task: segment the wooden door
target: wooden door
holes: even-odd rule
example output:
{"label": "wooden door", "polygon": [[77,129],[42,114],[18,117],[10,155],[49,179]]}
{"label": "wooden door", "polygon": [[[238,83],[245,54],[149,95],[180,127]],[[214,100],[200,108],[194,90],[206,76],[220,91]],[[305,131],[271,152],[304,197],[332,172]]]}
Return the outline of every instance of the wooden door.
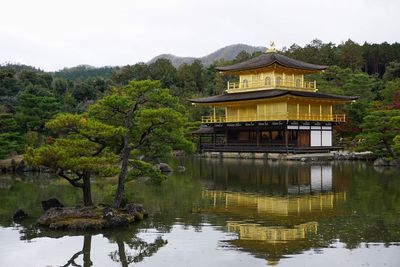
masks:
{"label": "wooden door", "polygon": [[309,147],[310,145],[310,131],[301,131],[301,129],[298,133],[298,141],[297,143],[299,147]]}

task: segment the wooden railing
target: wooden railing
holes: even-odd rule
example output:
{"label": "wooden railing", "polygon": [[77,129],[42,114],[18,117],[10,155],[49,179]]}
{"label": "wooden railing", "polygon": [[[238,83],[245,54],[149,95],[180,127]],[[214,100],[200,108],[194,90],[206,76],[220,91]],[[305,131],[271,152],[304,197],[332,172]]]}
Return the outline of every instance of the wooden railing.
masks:
{"label": "wooden railing", "polygon": [[250,117],[246,117],[240,116],[239,118],[236,116],[232,117],[226,116],[202,116],[202,124],[217,123],[226,123],[245,122],[268,121],[296,120],[301,121],[315,121],[338,122],[346,122],[346,114],[321,115],[307,114],[296,114],[280,113],[275,114],[265,115],[259,115]]}
{"label": "wooden railing", "polygon": [[284,88],[288,88],[292,90],[308,91],[315,92],[316,90],[316,81],[310,82],[299,82],[288,80],[290,81],[282,81],[284,80],[279,81],[271,79],[271,81],[267,82],[263,80],[256,81],[238,82],[227,82],[227,92],[230,93],[247,91],[251,91],[255,89],[267,89]]}

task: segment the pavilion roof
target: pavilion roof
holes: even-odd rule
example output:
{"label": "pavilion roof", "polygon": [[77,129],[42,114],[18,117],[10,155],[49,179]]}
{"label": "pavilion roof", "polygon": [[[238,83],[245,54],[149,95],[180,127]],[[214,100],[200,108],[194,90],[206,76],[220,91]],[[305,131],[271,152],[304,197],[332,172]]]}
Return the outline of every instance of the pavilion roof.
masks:
{"label": "pavilion roof", "polygon": [[227,93],[208,97],[193,99],[189,99],[190,102],[200,104],[205,104],[227,102],[234,102],[238,101],[251,100],[264,99],[278,97],[288,95],[309,98],[321,99],[341,101],[350,101],[358,99],[358,96],[348,96],[328,94],[322,93],[303,91],[286,90],[278,89],[273,89],[269,90],[263,90],[246,92],[238,93]]}
{"label": "pavilion roof", "polygon": [[216,69],[223,72],[232,72],[239,71],[252,70],[260,68],[267,67],[275,63],[284,67],[304,70],[311,71],[317,71],[326,70],[327,66],[308,63],[290,58],[276,52],[266,52],[259,56],[248,60],[243,62],[228,66],[218,67]]}

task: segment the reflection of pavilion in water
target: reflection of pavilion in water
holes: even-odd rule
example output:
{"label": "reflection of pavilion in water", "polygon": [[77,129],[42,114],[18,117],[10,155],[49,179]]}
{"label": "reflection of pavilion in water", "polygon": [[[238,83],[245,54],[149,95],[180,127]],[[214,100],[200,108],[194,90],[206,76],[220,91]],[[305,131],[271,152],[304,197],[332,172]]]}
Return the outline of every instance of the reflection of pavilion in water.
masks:
{"label": "reflection of pavilion in water", "polygon": [[309,222],[297,225],[292,228],[263,226],[259,224],[245,223],[233,221],[227,221],[228,232],[237,232],[239,235],[239,239],[244,240],[264,241],[274,243],[305,239],[307,234],[317,234],[318,222]]}
{"label": "reflection of pavilion in water", "polygon": [[316,165],[302,164],[295,162],[290,162],[283,164],[278,162],[250,161],[245,162],[228,159],[218,160],[213,159],[200,162],[200,178],[203,182],[205,187],[209,189],[213,189],[233,191],[261,192],[265,194],[279,195],[296,194],[306,194],[324,192],[332,192],[343,191],[345,186],[340,168],[334,168],[331,164],[323,165]]}
{"label": "reflection of pavilion in water", "polygon": [[334,209],[335,205],[345,201],[346,199],[346,192],[331,193],[323,193],[311,195],[287,196],[269,196],[254,194],[236,192],[209,190],[203,190],[202,194],[204,199],[212,200],[212,204],[208,208],[208,210],[218,212],[244,214],[257,214],[262,217],[269,215],[273,215],[286,216],[291,215],[304,216],[310,213],[321,213],[330,211]]}
{"label": "reflection of pavilion in water", "polygon": [[228,231],[238,233],[239,237],[238,239],[226,241],[229,243],[241,249],[241,250],[249,252],[257,257],[266,259],[268,265],[276,265],[279,261],[285,255],[295,254],[319,245],[318,240],[314,238],[317,234],[318,226],[318,222],[309,222],[296,225],[292,227],[263,226],[259,224],[244,223],[238,222],[227,222]]}
{"label": "reflection of pavilion in water", "polygon": [[217,214],[227,217],[227,231],[238,233],[238,239],[226,241],[242,250],[249,252],[257,257],[267,259],[268,265],[275,265],[285,255],[300,253],[313,247],[318,247],[320,240],[313,238],[317,235],[318,229],[318,219],[335,215],[337,207],[346,200],[346,192],[340,192],[318,193],[311,195],[302,194],[298,195],[273,196],[235,192],[212,190],[204,190],[202,194],[203,198],[208,202],[208,207],[203,210],[208,213]]}
{"label": "reflection of pavilion in water", "polygon": [[[206,180],[202,196],[207,203],[205,212],[227,217],[227,230],[238,234],[238,239],[226,241],[237,247],[258,257],[266,259],[270,265],[276,264],[282,256],[301,252],[317,246],[322,241],[317,239],[318,223],[319,219],[335,216],[340,212],[338,208],[346,199],[346,192],[342,190],[341,184],[335,176],[331,165],[302,165],[284,166],[278,164],[266,166],[233,166],[229,168],[214,170],[210,180]],[[244,188],[247,192],[241,192],[240,188]]]}

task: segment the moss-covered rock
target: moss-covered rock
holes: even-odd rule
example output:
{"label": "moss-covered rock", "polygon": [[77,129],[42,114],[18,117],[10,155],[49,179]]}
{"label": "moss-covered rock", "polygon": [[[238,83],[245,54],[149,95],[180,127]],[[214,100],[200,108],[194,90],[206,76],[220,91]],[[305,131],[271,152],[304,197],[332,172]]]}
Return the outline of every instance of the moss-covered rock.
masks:
{"label": "moss-covered rock", "polygon": [[147,214],[144,209],[140,212],[136,211],[134,213],[127,211],[124,209],[115,209],[108,207],[92,206],[94,207],[59,207],[51,208],[44,213],[38,220],[38,224],[56,230],[96,230],[115,227],[126,226],[132,223],[142,220]]}

